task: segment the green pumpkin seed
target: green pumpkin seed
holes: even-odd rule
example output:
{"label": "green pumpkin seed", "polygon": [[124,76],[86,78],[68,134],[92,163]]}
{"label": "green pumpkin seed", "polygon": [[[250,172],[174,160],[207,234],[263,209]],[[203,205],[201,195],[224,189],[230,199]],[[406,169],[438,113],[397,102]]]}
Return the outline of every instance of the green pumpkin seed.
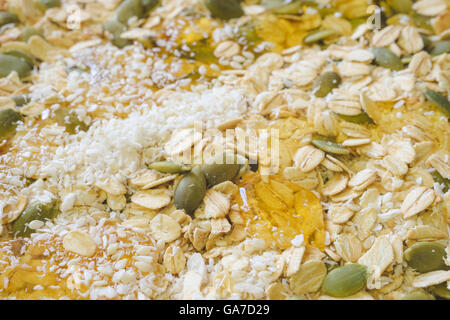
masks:
{"label": "green pumpkin seed", "polygon": [[191,169],[190,167],[182,164],[176,163],[172,161],[161,161],[159,162],[155,162],[149,165],[149,168],[164,173],[172,173],[170,174],[176,173],[180,173],[190,171]]}
{"label": "green pumpkin seed", "polygon": [[125,39],[120,37],[120,35],[115,35],[112,40],[112,44],[119,48],[122,48],[126,46],[131,44],[133,42],[129,39]]}
{"label": "green pumpkin seed", "polygon": [[445,53],[449,53],[450,51],[450,40],[442,40],[444,41],[440,41],[434,44],[432,50],[431,49],[431,54],[432,56],[436,56]]}
{"label": "green pumpkin seed", "polygon": [[61,7],[61,1],[59,0],[37,0],[41,3],[47,8]]}
{"label": "green pumpkin seed", "polygon": [[242,44],[254,45],[259,42],[261,41],[261,39],[258,35],[256,31],[256,29],[255,22],[250,21],[244,24],[239,27],[237,33],[237,37],[239,42],[245,42]]}
{"label": "green pumpkin seed", "polygon": [[404,68],[404,66],[401,61],[401,59],[390,50],[385,48],[372,48],[371,50],[374,55],[375,59],[374,60],[377,65],[393,70],[400,70]]}
{"label": "green pumpkin seed", "polygon": [[240,165],[236,163],[232,163],[230,164],[225,161],[221,161],[224,163],[220,164],[215,163],[209,164],[203,164],[200,168],[201,171],[205,176],[208,186],[213,186],[223,182],[232,180],[237,174],[240,168]]}
{"label": "green pumpkin seed", "polygon": [[104,29],[108,32],[113,36],[112,43],[116,46],[120,48],[122,48],[132,43],[132,41],[128,39],[124,39],[119,36],[128,29],[127,28],[127,27],[118,21],[116,20],[106,20],[104,24]]}
{"label": "green pumpkin seed", "polygon": [[5,108],[0,110],[0,139],[2,140],[8,138],[13,135],[14,135],[16,127],[17,127],[17,122],[21,120],[22,118],[21,114],[14,110],[10,108]]}
{"label": "green pumpkin seed", "polygon": [[432,90],[427,89],[424,93],[425,97],[429,101],[440,110],[448,117],[446,118],[450,118],[450,103],[448,99],[446,97],[439,93]]}
{"label": "green pumpkin seed", "polygon": [[253,172],[257,172],[259,167],[259,163],[255,160],[251,159],[249,162],[249,169]]}
{"label": "green pumpkin seed", "polygon": [[374,122],[366,112],[359,113],[361,114],[351,116],[347,115],[340,114],[336,113],[338,117],[348,122],[359,124],[374,124]]}
{"label": "green pumpkin seed", "polygon": [[44,11],[51,8],[60,7],[61,5],[61,1],[59,0],[36,0],[36,3],[39,8]]}
{"label": "green pumpkin seed", "polygon": [[17,107],[20,107],[25,105],[29,103],[31,100],[30,96],[27,94],[19,94],[12,97],[12,98],[16,104]]}
{"label": "green pumpkin seed", "polygon": [[430,46],[432,43],[432,42],[426,35],[422,34],[420,34],[421,37],[424,44],[424,46],[425,48]]}
{"label": "green pumpkin seed", "polygon": [[26,42],[33,36],[38,36],[42,38],[44,38],[44,37],[43,33],[39,30],[35,28],[31,27],[25,27],[22,29],[22,33],[20,35],[20,40],[24,42]]}
{"label": "green pumpkin seed", "polygon": [[60,126],[64,126],[69,134],[74,134],[80,131],[87,131],[89,127],[83,121],[79,120],[77,115],[75,113],[71,112],[66,108],[60,108],[55,111],[55,120]]}
{"label": "green pumpkin seed", "polygon": [[434,296],[430,294],[423,290],[416,290],[406,295],[400,300],[436,300]]}
{"label": "green pumpkin seed", "polygon": [[445,247],[438,243],[434,242],[417,242],[404,251],[404,255],[405,259],[410,267],[421,273],[424,273],[439,270],[447,268],[446,267],[444,260],[446,256]]}
{"label": "green pumpkin seed", "polygon": [[15,49],[10,49],[3,52],[2,53],[2,54],[14,56],[23,60],[31,67],[29,68],[33,68],[35,64],[35,60],[33,56],[30,55],[23,51]]}
{"label": "green pumpkin seed", "polygon": [[294,1],[292,2],[287,4],[283,4],[280,6],[273,9],[272,12],[276,14],[291,14],[296,15],[294,14],[299,14],[302,6],[302,2],[300,1]]}
{"label": "green pumpkin seed", "polygon": [[204,176],[195,172],[192,172],[187,174],[182,178],[178,184],[174,193],[174,202],[177,209],[184,209],[188,214],[192,214],[198,207],[202,201],[206,192],[206,181]]}
{"label": "green pumpkin seed", "polygon": [[35,231],[27,226],[31,221],[37,220],[45,222],[48,219],[52,219],[58,214],[57,201],[55,200],[47,203],[36,202],[27,207],[24,211],[13,223],[12,229],[15,236],[20,236],[25,237],[29,235]]}
{"label": "green pumpkin seed", "polygon": [[346,148],[344,147],[340,144],[330,140],[325,137],[319,136],[317,136],[312,139],[312,144],[316,146],[318,148],[328,153],[344,155],[347,155],[351,152]]}
{"label": "green pumpkin seed", "polygon": [[333,30],[327,29],[324,30],[314,31],[308,34],[303,40],[305,44],[309,44],[314,43],[318,41],[323,40],[331,36],[336,34],[337,33]]}
{"label": "green pumpkin seed", "polygon": [[128,22],[130,18],[134,17],[141,18],[143,15],[143,8],[140,0],[124,0],[119,6],[117,10],[116,17],[119,22],[126,26],[128,26]]}
{"label": "green pumpkin seed", "polygon": [[206,43],[207,42],[201,41],[195,45],[191,45],[189,46],[190,50],[186,53],[185,51],[181,50],[182,54],[181,56],[186,59],[193,59],[197,61],[209,64],[214,63],[218,60],[214,54],[214,50]]}
{"label": "green pumpkin seed", "polygon": [[[328,15],[332,15],[337,14],[335,13],[340,11],[335,7],[331,6],[318,6],[316,1],[309,1],[310,3],[308,6],[313,8],[318,11],[321,17],[323,18],[327,16]],[[302,2],[303,4],[303,1]]]}
{"label": "green pumpkin seed", "polygon": [[194,47],[192,51],[194,55],[195,60],[201,62],[210,64],[215,62],[217,60],[213,52],[214,52],[212,48],[208,46],[201,46],[199,47]]}
{"label": "green pumpkin seed", "polygon": [[[192,168],[191,173],[200,177],[201,177],[200,181],[205,189],[207,188],[207,183],[206,178],[203,173],[201,169],[201,166],[194,166],[196,167]],[[206,179],[203,179],[204,178]]]}
{"label": "green pumpkin seed", "polygon": [[353,18],[355,19],[350,19],[349,21],[352,27],[352,29],[357,29],[355,28],[362,24],[367,23],[367,19],[363,18]]}
{"label": "green pumpkin seed", "polygon": [[439,297],[445,299],[450,300],[450,291],[447,287],[447,283],[445,281],[444,283],[431,287],[432,292]]}
{"label": "green pumpkin seed", "polygon": [[332,90],[332,89],[336,88],[340,85],[341,81],[341,78],[337,73],[333,72],[324,72],[315,82],[313,91],[317,97],[324,97],[328,95]]}
{"label": "green pumpkin seed", "polygon": [[407,13],[411,11],[412,9],[412,1],[410,0],[386,0],[387,4],[398,13]]}
{"label": "green pumpkin seed", "polygon": [[236,18],[238,18],[244,15],[244,12],[242,8],[239,0],[226,0],[228,1],[220,0],[205,0],[205,4],[206,6],[214,17],[225,20]]}
{"label": "green pumpkin seed", "polygon": [[409,14],[414,23],[414,25],[418,28],[426,29],[427,30],[432,31],[433,29],[430,23],[430,17],[420,15],[414,11],[413,11]]}
{"label": "green pumpkin seed", "polygon": [[19,23],[19,19],[18,19],[17,15],[14,14],[9,12],[3,11],[1,12],[0,13],[0,27],[1,27],[8,24],[15,23]]}
{"label": "green pumpkin seed", "polygon": [[127,28],[125,25],[114,19],[109,20],[105,21],[103,26],[106,31],[113,35],[119,33],[119,34],[127,30]]}
{"label": "green pumpkin seed", "polygon": [[145,14],[149,13],[149,12],[157,6],[159,5],[160,1],[161,0],[140,0],[143,12]]}
{"label": "green pumpkin seed", "polygon": [[30,75],[32,69],[28,63],[23,59],[10,55],[0,54],[0,77],[7,77],[11,72],[16,71],[20,78],[24,78]]}
{"label": "green pumpkin seed", "polygon": [[443,177],[442,176],[436,169],[435,171],[431,173],[432,176],[435,182],[440,183],[438,184],[443,185],[443,188],[442,190],[445,194],[450,188],[450,179],[447,179]]}
{"label": "green pumpkin seed", "polygon": [[365,266],[357,264],[347,264],[347,265],[334,269],[330,272],[329,272],[324,281],[322,288],[325,294],[335,297],[346,297],[355,294],[361,290],[365,287],[367,274],[367,269]]}
{"label": "green pumpkin seed", "polygon": [[35,35],[39,36],[43,38],[43,33],[39,30],[33,27],[32,27],[27,26],[22,29],[20,37],[20,40],[26,42],[28,41],[28,39]]}

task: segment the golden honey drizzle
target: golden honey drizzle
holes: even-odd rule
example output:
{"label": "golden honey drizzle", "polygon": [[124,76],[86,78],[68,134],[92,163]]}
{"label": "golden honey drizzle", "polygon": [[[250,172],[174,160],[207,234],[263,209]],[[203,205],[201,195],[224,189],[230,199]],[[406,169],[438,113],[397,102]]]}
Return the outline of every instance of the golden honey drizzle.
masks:
{"label": "golden honey drizzle", "polygon": [[248,235],[263,239],[270,245],[282,249],[286,249],[292,245],[291,241],[298,235],[303,235],[305,243],[312,245],[322,250],[324,249],[325,235],[324,229],[323,210],[319,199],[310,191],[294,184],[277,175],[269,176],[267,182],[262,181],[261,176],[256,173],[245,176],[239,186],[240,190],[245,189],[245,202],[241,194],[235,200],[239,206],[241,214],[246,223]]}

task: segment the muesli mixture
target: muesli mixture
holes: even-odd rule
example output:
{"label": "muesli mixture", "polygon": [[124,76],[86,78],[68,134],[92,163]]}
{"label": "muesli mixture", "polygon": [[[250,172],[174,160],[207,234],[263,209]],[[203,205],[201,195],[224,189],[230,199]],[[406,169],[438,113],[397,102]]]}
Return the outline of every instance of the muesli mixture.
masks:
{"label": "muesli mixture", "polygon": [[[315,0],[0,0],[0,298],[5,299],[371,299],[450,299],[449,221],[450,185],[450,0]],[[267,153],[250,148],[265,139]],[[200,163],[190,161],[200,152]],[[224,144],[223,153],[213,151]]]}

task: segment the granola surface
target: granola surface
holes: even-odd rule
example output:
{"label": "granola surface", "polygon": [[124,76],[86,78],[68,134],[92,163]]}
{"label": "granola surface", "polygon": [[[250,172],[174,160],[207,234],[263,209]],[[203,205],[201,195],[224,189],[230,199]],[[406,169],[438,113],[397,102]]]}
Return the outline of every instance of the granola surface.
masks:
{"label": "granola surface", "polygon": [[[58,1],[0,0],[0,222],[0,299],[342,299],[395,300],[406,299],[450,299],[449,207],[450,203],[450,102],[450,0],[392,1],[339,0],[295,1],[111,0],[64,0]],[[199,150],[203,162],[219,146],[243,162],[209,167],[192,161]],[[256,152],[250,147],[268,140],[270,152]]]}

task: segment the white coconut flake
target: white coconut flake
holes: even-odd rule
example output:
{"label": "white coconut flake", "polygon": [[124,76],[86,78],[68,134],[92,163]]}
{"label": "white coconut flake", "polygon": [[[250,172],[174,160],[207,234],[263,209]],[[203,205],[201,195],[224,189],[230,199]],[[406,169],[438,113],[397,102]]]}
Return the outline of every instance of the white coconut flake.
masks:
{"label": "white coconut flake", "polygon": [[240,117],[246,110],[246,103],[241,90],[224,86],[203,90],[199,87],[197,91],[190,92],[182,91],[171,94],[160,106],[133,112],[125,119],[118,119],[102,120],[93,124],[87,132],[81,132],[73,136],[68,136],[64,144],[56,149],[54,158],[42,169],[42,173],[48,177],[50,182],[60,186],[66,186],[72,184],[92,184],[96,181],[113,176],[126,176],[142,168],[144,164],[142,154],[145,149],[151,147],[157,148],[168,139],[174,130],[186,127],[197,122],[203,122],[206,128],[215,126],[227,119]]}

